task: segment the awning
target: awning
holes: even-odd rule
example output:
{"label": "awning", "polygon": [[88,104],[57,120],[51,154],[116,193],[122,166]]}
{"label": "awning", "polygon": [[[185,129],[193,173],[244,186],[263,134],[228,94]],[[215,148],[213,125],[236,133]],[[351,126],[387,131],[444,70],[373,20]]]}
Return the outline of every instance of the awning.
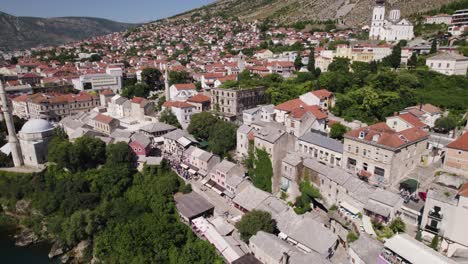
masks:
{"label": "awning", "polygon": [[203,176],[207,176],[208,173],[207,172],[203,170],[199,170],[198,173],[199,175]]}
{"label": "awning", "polygon": [[214,186],[213,184],[212,190],[216,192],[217,194],[222,195],[224,192],[224,188],[223,188],[217,184],[215,184]]}
{"label": "awning", "polygon": [[205,178],[201,180],[201,184],[204,185],[211,179],[209,178]]}
{"label": "awning", "polygon": [[165,140],[161,137],[155,137],[154,140],[155,143],[163,143],[164,141]]}
{"label": "awning", "polygon": [[344,201],[340,203],[340,206],[354,215],[357,215],[359,212],[359,210],[353,206]]}
{"label": "awning", "polygon": [[210,179],[205,185],[210,188],[212,188],[216,183]]}
{"label": "awning", "polygon": [[400,183],[400,188],[406,189],[407,190],[411,192],[415,192],[417,189],[419,185],[419,182],[417,180],[413,179],[408,179]]}
{"label": "awning", "polygon": [[189,167],[189,166],[183,163],[181,163],[181,167],[184,169],[188,169]]}
{"label": "awning", "polygon": [[194,175],[198,172],[192,169],[189,169],[188,172],[193,175]]}

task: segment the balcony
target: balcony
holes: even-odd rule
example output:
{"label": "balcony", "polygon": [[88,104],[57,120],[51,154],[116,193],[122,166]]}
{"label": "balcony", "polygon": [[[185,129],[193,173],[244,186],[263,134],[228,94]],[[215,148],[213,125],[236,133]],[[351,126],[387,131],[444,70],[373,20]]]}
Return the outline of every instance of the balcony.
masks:
{"label": "balcony", "polygon": [[426,225],[425,228],[425,230],[431,233],[438,234],[439,234],[440,228],[435,227],[430,225]]}
{"label": "balcony", "polygon": [[443,219],[443,215],[441,213],[434,211],[429,211],[429,215],[428,213],[429,218],[436,219],[434,220],[439,220],[439,221]]}

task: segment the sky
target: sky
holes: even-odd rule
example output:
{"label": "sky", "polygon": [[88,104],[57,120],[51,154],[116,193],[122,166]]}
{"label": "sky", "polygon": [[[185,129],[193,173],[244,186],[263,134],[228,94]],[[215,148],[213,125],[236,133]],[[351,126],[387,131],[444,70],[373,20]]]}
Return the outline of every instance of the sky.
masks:
{"label": "sky", "polygon": [[16,16],[54,17],[67,16],[82,16],[106,18],[116,21],[138,23],[151,21],[166,17],[173,15],[214,2],[214,0],[0,0],[0,11]]}

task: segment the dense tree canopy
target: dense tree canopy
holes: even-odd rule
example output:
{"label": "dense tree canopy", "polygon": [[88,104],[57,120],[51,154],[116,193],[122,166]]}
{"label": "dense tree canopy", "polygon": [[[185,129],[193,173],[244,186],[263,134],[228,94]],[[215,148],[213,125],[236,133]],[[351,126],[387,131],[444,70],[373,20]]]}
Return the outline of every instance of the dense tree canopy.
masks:
{"label": "dense tree canopy", "polygon": [[259,231],[263,231],[269,233],[274,233],[276,230],[276,222],[272,218],[270,213],[268,212],[257,210],[253,210],[245,214],[242,218],[236,225],[241,235],[242,240],[246,242],[254,235]]}
{"label": "dense tree canopy", "polygon": [[333,123],[330,127],[330,137],[338,140],[342,140],[344,135],[348,130],[349,129],[345,126],[339,123]]}
{"label": "dense tree canopy", "polygon": [[265,150],[256,148],[255,149],[252,143],[249,148],[248,157],[246,157],[245,164],[248,170],[248,174],[254,185],[258,188],[267,192],[272,192],[272,182],[273,172],[272,163],[269,154]]}
{"label": "dense tree canopy", "polygon": [[141,74],[142,82],[148,86],[151,90],[158,90],[162,88],[163,84],[161,77],[162,77],[162,74],[158,69],[154,68],[147,68],[143,70]]}
{"label": "dense tree canopy", "polygon": [[181,126],[177,118],[173,112],[168,108],[161,112],[161,113],[159,121],[176,127],[179,128],[181,128]]}
{"label": "dense tree canopy", "polygon": [[139,97],[147,98],[149,95],[151,91],[151,90],[150,86],[144,83],[135,83],[137,84],[127,86],[123,88],[121,96],[128,98]]}

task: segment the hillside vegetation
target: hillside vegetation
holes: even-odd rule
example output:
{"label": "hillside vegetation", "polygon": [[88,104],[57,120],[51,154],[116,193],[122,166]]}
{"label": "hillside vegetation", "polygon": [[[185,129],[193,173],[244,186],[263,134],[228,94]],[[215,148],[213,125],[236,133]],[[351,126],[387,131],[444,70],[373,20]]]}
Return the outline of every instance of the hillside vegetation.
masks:
{"label": "hillside vegetation", "polygon": [[108,34],[113,32],[122,31],[138,25],[117,22],[105,19],[85,17],[70,17],[48,18],[24,17],[18,17],[0,12],[0,50],[25,49],[40,46],[57,45],[73,41],[81,40],[92,37]]}
{"label": "hillside vegetation", "polygon": [[[373,7],[375,2],[374,0],[221,0],[204,7],[187,12],[173,18],[197,16],[218,16],[237,17],[244,20],[269,19],[282,23],[292,23],[307,20],[313,21],[342,20],[347,26],[353,26],[369,24]],[[412,14],[430,11],[439,8],[444,5],[456,1],[454,0],[420,0],[416,1],[400,0],[386,1],[389,9],[397,8],[401,10],[403,16],[408,16]]]}

